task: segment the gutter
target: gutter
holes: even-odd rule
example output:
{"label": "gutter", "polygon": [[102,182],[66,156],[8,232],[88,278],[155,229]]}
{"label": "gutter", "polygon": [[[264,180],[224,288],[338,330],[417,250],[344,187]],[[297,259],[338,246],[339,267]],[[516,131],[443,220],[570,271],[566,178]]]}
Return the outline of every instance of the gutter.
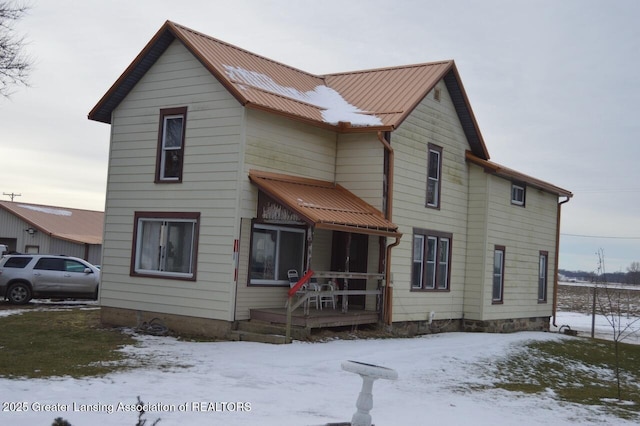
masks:
{"label": "gutter", "polygon": [[[392,249],[400,244],[400,236],[397,236],[395,242],[386,247],[385,264],[385,284],[384,288],[382,313],[383,321],[386,325],[392,325],[392,312],[393,290],[391,283],[391,266],[390,262]],[[387,183],[387,202],[385,212],[385,216],[387,220],[392,221],[393,201],[393,187],[394,165],[394,151],[389,142],[383,135],[382,131],[378,131],[377,134],[378,139],[382,144],[384,148],[389,154],[388,160]]]}
{"label": "gutter", "polygon": [[559,262],[560,231],[561,211],[561,206],[566,203],[570,200],[571,196],[566,196],[567,198],[563,201],[559,202],[557,208],[556,240],[555,256],[554,277],[554,286],[552,308],[552,314],[553,318],[552,325],[557,328],[556,320],[557,314],[558,282]]}

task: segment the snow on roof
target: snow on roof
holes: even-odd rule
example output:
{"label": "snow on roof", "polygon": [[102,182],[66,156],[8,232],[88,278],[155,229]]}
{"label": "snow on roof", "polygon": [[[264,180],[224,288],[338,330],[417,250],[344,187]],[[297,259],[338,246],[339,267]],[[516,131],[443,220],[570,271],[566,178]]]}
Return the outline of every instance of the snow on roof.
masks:
{"label": "snow on roof", "polygon": [[55,215],[62,216],[72,216],[73,213],[71,211],[54,208],[50,207],[46,207],[33,205],[20,204],[18,207],[42,213]]}
{"label": "snow on roof", "polygon": [[282,86],[277,83],[268,75],[238,67],[227,65],[223,65],[228,78],[259,89],[309,104],[322,109],[323,122],[336,125],[340,122],[349,122],[353,126],[378,126],[383,124],[379,117],[361,110],[345,100],[340,93],[329,87],[322,85],[316,86],[313,90],[302,92],[295,88]]}

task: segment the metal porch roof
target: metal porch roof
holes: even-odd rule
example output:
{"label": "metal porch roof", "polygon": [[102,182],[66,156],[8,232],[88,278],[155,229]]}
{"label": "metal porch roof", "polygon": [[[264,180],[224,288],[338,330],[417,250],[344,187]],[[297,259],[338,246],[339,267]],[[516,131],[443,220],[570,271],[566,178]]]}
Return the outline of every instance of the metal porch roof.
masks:
{"label": "metal porch roof", "polygon": [[396,225],[386,219],[382,213],[340,185],[330,182],[261,171],[251,170],[249,174],[250,180],[261,190],[303,218],[308,223],[320,229],[326,229],[357,233],[395,237],[401,236]]}

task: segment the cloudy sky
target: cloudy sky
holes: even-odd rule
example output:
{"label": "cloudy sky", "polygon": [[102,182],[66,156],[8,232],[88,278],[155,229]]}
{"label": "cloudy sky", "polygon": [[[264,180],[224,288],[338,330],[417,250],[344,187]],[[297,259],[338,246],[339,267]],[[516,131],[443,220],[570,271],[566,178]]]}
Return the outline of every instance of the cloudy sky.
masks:
{"label": "cloudy sky", "polygon": [[98,210],[103,210],[106,184],[109,125],[86,120],[90,110],[167,19],[300,69],[316,74],[454,59],[473,108],[492,160],[572,191],[576,196],[562,207],[561,268],[592,271],[597,267],[596,250],[604,249],[607,272],[625,271],[632,261],[640,261],[640,121],[637,117],[640,101],[640,2],[633,0],[602,1],[586,0],[451,0],[445,1],[413,0],[312,0],[185,0],[179,2],[164,0],[54,1],[30,0],[31,10],[15,27],[28,41],[25,49],[35,63],[28,88],[16,87],[9,99],[0,98],[0,186],[1,192],[22,194],[15,201]]}

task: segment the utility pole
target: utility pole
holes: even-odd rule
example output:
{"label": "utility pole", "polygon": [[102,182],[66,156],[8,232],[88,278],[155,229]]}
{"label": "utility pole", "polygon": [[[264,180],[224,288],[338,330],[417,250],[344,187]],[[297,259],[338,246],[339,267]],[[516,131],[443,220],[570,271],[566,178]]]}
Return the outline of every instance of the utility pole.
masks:
{"label": "utility pole", "polygon": [[17,194],[12,192],[13,193],[4,193],[3,191],[3,195],[5,195],[10,197],[12,202],[13,202],[15,197],[21,196],[21,194]]}

